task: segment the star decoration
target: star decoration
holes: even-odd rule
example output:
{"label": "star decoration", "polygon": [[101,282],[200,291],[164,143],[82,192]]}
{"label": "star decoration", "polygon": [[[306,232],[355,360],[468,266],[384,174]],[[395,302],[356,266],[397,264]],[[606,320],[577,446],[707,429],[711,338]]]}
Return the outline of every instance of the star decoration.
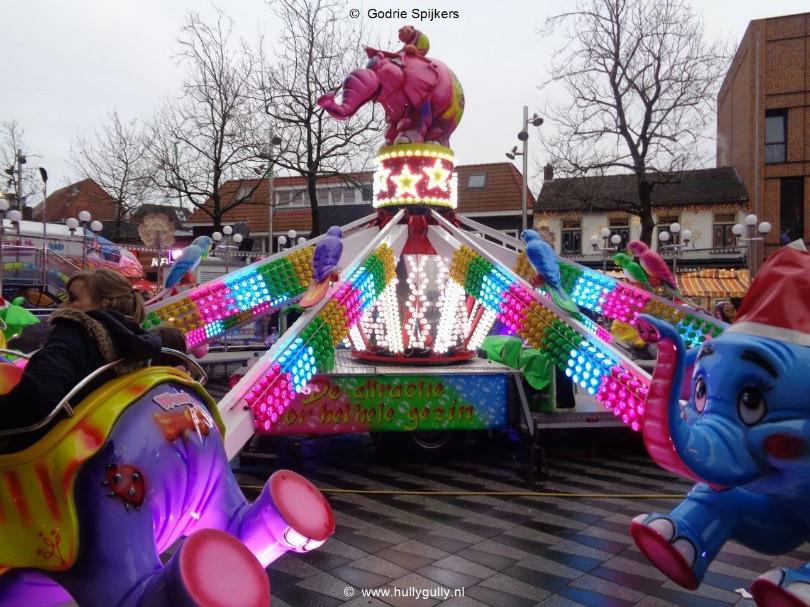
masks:
{"label": "star decoration", "polygon": [[419,196],[416,187],[423,177],[423,175],[413,174],[407,164],[404,165],[400,174],[392,178],[392,180],[397,186],[397,190],[395,196],[399,198],[408,195],[415,197]]}
{"label": "star decoration", "polygon": [[388,180],[391,173],[391,170],[384,167],[380,165],[374,175],[374,192],[376,196],[381,192],[388,190]]}
{"label": "star decoration", "polygon": [[429,179],[427,189],[431,189],[436,188],[444,191],[448,191],[447,179],[451,172],[443,167],[440,159],[437,159],[434,165],[422,169]]}

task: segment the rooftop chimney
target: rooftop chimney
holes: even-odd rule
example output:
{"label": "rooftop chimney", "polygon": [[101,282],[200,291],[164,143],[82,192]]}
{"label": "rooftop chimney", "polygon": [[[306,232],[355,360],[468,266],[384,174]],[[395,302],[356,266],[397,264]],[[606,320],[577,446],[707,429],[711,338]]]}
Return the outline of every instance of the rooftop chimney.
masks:
{"label": "rooftop chimney", "polygon": [[553,176],[554,172],[553,166],[547,163],[544,167],[544,181],[549,181],[553,180]]}

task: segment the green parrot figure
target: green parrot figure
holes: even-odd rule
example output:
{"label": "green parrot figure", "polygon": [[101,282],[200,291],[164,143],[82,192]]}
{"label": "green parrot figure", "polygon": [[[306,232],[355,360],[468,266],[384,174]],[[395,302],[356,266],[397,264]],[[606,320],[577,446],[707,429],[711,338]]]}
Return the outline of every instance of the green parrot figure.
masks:
{"label": "green parrot figure", "polygon": [[623,273],[631,282],[640,284],[648,288],[651,287],[646,273],[643,268],[628,255],[624,253],[618,253],[613,256],[614,263],[623,269]]}

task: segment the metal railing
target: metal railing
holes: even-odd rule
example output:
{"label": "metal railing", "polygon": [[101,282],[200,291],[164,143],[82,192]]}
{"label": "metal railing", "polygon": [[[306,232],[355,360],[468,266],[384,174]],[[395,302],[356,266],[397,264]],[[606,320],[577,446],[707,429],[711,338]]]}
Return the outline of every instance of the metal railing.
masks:
{"label": "metal railing", "polygon": [[[69,403],[79,392],[104,373],[125,360],[119,359],[108,363],[96,369],[85,377],[68,392],[54,407],[45,418],[29,426],[0,430],[0,437],[13,436],[33,432],[42,428],[47,425],[61,412],[65,412],[68,417],[74,416],[74,409]],[[207,375],[200,365],[189,356],[179,351],[167,348],[162,348],[160,353],[174,356],[199,374],[198,379],[194,380],[203,385],[207,380]]]}

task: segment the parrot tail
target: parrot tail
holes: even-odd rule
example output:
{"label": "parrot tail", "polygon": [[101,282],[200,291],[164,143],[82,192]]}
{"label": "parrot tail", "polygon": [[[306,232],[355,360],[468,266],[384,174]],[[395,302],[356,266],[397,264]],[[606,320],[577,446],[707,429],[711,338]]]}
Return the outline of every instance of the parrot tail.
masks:
{"label": "parrot tail", "polygon": [[159,292],[152,298],[145,302],[145,305],[150,305],[162,299],[169,293],[170,289],[169,288],[165,288]]}
{"label": "parrot tail", "polygon": [[330,282],[329,277],[328,277],[320,281],[313,281],[298,303],[298,305],[305,309],[313,306],[323,299],[329,290]]}
{"label": "parrot tail", "polygon": [[554,289],[549,289],[549,293],[551,294],[553,303],[573,316],[578,317],[580,312],[577,306],[573,301],[565,290],[561,288]]}

